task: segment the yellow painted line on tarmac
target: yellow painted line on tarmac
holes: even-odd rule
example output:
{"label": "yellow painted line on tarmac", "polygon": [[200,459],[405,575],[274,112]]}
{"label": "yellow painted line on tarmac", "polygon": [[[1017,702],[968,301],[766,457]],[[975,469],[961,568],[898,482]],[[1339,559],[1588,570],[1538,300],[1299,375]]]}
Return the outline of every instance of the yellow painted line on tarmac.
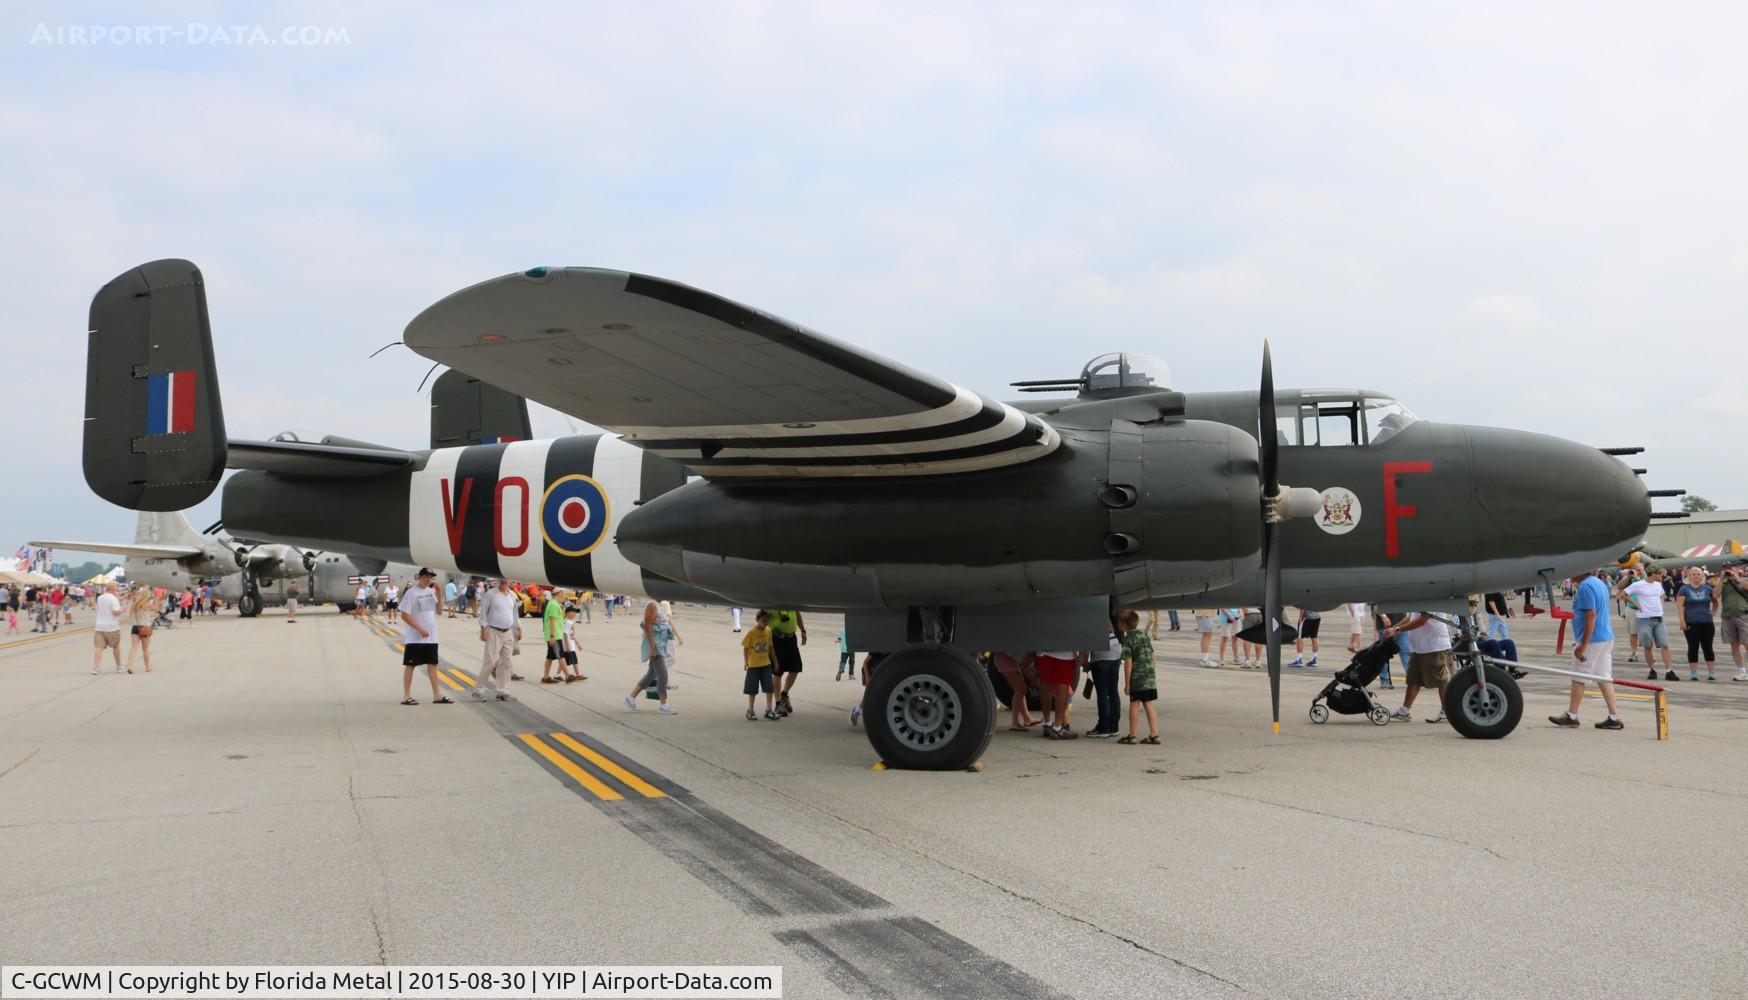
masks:
{"label": "yellow painted line on tarmac", "polygon": [[552,764],[599,798],[606,801],[622,800],[623,796],[583,769],[532,733],[518,734],[518,738]]}
{"label": "yellow painted line on tarmac", "polygon": [[0,650],[39,642],[70,635],[88,633],[92,631],[92,626],[72,628],[65,632],[58,631],[29,637],[0,644]]}
{"label": "yellow painted line on tarmac", "polygon": [[458,670],[452,670],[444,672],[455,682],[467,687],[476,687],[476,683]]}
{"label": "yellow painted line on tarmac", "polygon": [[437,675],[440,680],[452,690],[459,692],[463,689],[445,673],[441,671],[437,671]]}
{"label": "yellow painted line on tarmac", "polygon": [[552,740],[564,746],[595,765],[644,797],[655,798],[665,797],[665,793],[646,782],[604,756],[578,742],[566,733],[557,732],[549,734]]}
{"label": "yellow painted line on tarmac", "polygon": [[393,645],[396,651],[404,653],[405,649],[405,644],[401,642],[395,642]]}

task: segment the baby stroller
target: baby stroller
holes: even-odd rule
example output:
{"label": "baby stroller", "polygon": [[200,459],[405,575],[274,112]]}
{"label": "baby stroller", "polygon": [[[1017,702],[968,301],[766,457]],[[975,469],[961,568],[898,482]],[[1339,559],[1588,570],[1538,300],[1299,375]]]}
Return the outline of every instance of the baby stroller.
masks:
{"label": "baby stroller", "polygon": [[1331,711],[1345,715],[1365,715],[1377,726],[1387,725],[1390,720],[1390,710],[1379,704],[1368,687],[1378,678],[1384,668],[1399,651],[1394,639],[1381,639],[1372,645],[1356,653],[1348,665],[1336,673],[1331,681],[1314,699],[1310,707],[1310,717],[1314,724],[1326,723]]}

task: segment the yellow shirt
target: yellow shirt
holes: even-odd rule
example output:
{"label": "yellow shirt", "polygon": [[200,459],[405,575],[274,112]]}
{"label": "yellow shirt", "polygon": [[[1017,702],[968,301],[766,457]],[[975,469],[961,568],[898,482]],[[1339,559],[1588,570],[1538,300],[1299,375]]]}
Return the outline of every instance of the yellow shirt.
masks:
{"label": "yellow shirt", "polygon": [[743,665],[745,669],[755,669],[771,666],[771,630],[767,627],[754,627],[745,633],[741,642],[744,652],[744,661]]}

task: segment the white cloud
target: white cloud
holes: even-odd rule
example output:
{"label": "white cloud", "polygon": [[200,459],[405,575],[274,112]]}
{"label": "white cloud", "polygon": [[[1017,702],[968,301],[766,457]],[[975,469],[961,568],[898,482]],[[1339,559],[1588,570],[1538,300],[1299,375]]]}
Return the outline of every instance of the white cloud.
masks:
{"label": "white cloud", "polygon": [[1471,316],[1489,326],[1507,334],[1520,335],[1531,333],[1546,328],[1547,321],[1539,304],[1533,297],[1518,293],[1498,292],[1481,296],[1472,301],[1469,306]]}

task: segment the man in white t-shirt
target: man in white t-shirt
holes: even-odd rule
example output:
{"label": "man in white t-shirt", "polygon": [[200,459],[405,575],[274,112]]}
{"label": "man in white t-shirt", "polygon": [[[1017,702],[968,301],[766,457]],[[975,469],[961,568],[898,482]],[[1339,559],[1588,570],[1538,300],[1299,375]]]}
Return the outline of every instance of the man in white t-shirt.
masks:
{"label": "man in white t-shirt", "polygon": [[420,568],[414,587],[409,587],[401,599],[401,622],[403,626],[403,705],[418,705],[411,693],[412,678],[417,667],[425,666],[432,690],[434,704],[452,704],[452,700],[441,694],[438,678],[438,640],[436,619],[440,601],[433,584],[435,574],[429,568]]}
{"label": "man in white t-shirt", "polygon": [[112,582],[105,585],[104,592],[97,599],[95,606],[93,674],[99,674],[102,653],[106,647],[110,649],[118,672],[122,670],[120,647],[120,627],[121,605],[116,593],[116,585]]}
{"label": "man in white t-shirt", "polygon": [[1672,680],[1678,679],[1672,668],[1672,655],[1665,625],[1663,604],[1665,593],[1663,583],[1664,571],[1660,568],[1653,568],[1646,579],[1639,579],[1623,588],[1619,594],[1633,605],[1635,616],[1633,637],[1637,646],[1643,647],[1649,671],[1648,679],[1656,680],[1658,676],[1655,663],[1656,651],[1660,647],[1667,679]]}
{"label": "man in white t-shirt", "polygon": [[1426,612],[1413,612],[1404,621],[1385,630],[1386,636],[1405,635],[1410,660],[1407,672],[1407,687],[1403,704],[1392,714],[1394,719],[1407,720],[1412,717],[1410,710],[1421,688],[1437,689],[1439,710],[1426,720],[1430,723],[1444,722],[1446,718],[1442,708],[1445,693],[1453,668],[1452,646],[1448,624]]}
{"label": "man in white t-shirt", "polygon": [[388,621],[393,622],[397,621],[399,590],[392,580],[385,585],[383,593],[384,608]]}

